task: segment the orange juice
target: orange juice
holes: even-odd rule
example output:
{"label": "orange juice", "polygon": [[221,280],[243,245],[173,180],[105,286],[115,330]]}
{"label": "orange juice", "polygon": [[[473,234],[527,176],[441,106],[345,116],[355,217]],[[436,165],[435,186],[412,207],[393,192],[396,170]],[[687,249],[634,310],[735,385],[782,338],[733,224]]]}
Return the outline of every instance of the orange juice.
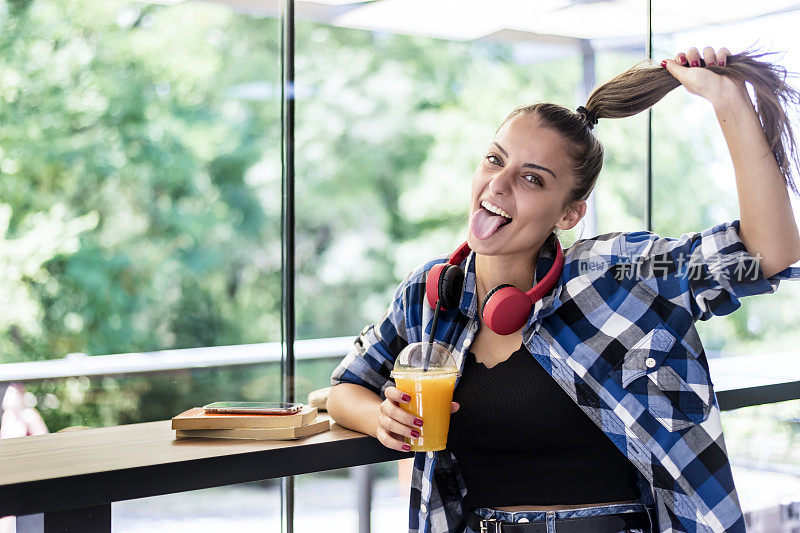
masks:
{"label": "orange juice", "polygon": [[451,369],[432,369],[425,372],[419,370],[406,372],[395,370],[394,377],[397,388],[411,396],[410,403],[400,403],[401,408],[423,420],[423,425],[420,429],[420,438],[405,437],[406,442],[410,443],[411,451],[436,451],[445,449],[449,427],[451,405],[457,374]]}

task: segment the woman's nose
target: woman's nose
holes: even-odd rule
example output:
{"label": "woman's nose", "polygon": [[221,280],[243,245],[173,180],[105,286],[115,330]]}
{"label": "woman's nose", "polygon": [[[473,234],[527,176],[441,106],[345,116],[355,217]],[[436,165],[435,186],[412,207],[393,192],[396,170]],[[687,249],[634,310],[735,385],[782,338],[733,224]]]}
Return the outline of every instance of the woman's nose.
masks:
{"label": "woman's nose", "polygon": [[489,186],[493,194],[508,194],[511,189],[513,177],[512,171],[507,166],[493,176]]}

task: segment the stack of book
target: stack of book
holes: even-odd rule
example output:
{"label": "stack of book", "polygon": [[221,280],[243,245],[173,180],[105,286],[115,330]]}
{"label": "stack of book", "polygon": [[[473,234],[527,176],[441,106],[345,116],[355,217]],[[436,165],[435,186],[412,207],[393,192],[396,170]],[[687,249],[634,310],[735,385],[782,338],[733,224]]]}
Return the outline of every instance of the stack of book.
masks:
{"label": "stack of book", "polygon": [[175,430],[177,439],[193,437],[268,440],[291,440],[313,435],[330,429],[330,419],[326,416],[318,415],[318,408],[304,405],[300,412],[292,414],[227,414],[206,412],[203,408],[192,408],[172,418],[172,429]]}

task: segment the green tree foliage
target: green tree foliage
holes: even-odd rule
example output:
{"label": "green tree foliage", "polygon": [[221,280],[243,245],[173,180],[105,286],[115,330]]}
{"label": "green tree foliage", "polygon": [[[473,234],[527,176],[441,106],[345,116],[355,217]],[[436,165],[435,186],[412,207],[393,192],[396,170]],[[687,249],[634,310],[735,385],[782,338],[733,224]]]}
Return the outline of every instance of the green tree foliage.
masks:
{"label": "green tree foliage", "polygon": [[279,243],[277,212],[266,213],[257,189],[245,181],[246,172],[257,163],[271,176],[278,176],[279,108],[275,99],[259,101],[231,98],[227,94],[231,87],[253,78],[278,79],[276,21],[236,16],[224,8],[202,5],[171,9],[125,2],[37,2],[5,6],[0,37],[3,105],[0,109],[0,198],[11,207],[7,234],[16,237],[26,219],[63,204],[66,220],[94,215],[97,224],[80,234],[78,246],[47,257],[43,273],[20,280],[36,299],[41,332],[20,327],[1,357],[5,359],[46,359],[77,351],[98,354],[259,341],[277,336],[279,274],[273,251]]}

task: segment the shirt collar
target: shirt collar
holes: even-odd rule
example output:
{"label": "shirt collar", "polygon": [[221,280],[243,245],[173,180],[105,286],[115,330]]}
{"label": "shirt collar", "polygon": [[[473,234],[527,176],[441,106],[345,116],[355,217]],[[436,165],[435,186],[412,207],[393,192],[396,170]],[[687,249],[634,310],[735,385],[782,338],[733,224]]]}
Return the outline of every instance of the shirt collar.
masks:
{"label": "shirt collar", "polygon": [[[564,262],[564,267],[561,274],[557,279],[552,289],[534,304],[532,312],[529,318],[528,325],[539,321],[543,318],[551,314],[560,307],[561,303],[559,297],[563,286],[564,274],[567,265],[566,258],[566,251],[561,250],[565,257]],[[540,282],[549,271],[555,262],[556,252],[554,239],[551,246],[543,246],[541,250],[537,261],[537,265],[534,278],[536,283]]]}
{"label": "shirt collar", "polygon": [[459,308],[461,312],[470,318],[475,318],[477,314],[477,293],[475,267],[475,253],[472,250],[462,262],[461,266],[465,273],[465,279],[461,298],[459,304]]}

